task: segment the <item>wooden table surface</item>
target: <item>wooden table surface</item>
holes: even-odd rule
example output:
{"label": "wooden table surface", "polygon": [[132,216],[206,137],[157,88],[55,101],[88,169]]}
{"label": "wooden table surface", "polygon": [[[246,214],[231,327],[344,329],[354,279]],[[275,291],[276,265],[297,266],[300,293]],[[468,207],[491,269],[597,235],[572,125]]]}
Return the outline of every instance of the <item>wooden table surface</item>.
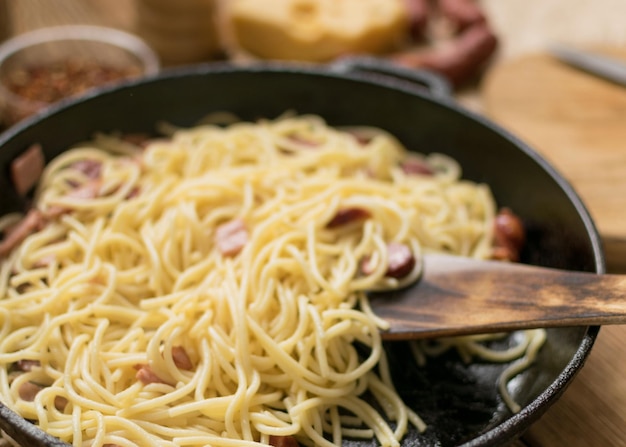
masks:
{"label": "wooden table surface", "polygon": [[[626,126],[605,123],[626,123],[626,108],[621,101],[626,90],[612,90],[605,101],[597,100],[592,103],[596,119],[590,118],[589,100],[581,105],[569,100],[567,107],[580,111],[578,121],[568,124],[566,120],[557,121],[558,133],[551,132],[544,115],[537,114],[538,104],[545,110],[562,107],[564,103],[546,103],[545,95],[534,95],[535,101],[507,91],[501,84],[527,79],[516,74],[525,73],[538,83],[553,73],[544,58],[539,70],[532,70],[525,61],[536,63],[548,42],[561,41],[584,46],[610,46],[626,53],[626,0],[482,0],[482,4],[500,40],[500,51],[486,74],[484,83],[458,92],[459,102],[489,116],[529,142],[559,168],[586,201],[603,236],[609,272],[626,273],[626,227],[623,223],[626,210],[626,195],[619,192],[626,189],[626,141],[613,133]],[[511,444],[516,447],[581,447],[596,446],[619,447],[626,446],[626,327],[604,327],[586,365],[559,401],[518,440]],[[11,13],[13,34],[44,26],[69,23],[86,23],[112,26],[132,31],[135,23],[133,0],[5,0]],[[588,92],[589,82],[581,84],[579,79],[566,87],[552,79],[549,92],[560,91],[561,96],[554,95],[554,101],[562,101],[563,95],[582,90]],[[594,141],[603,140],[604,158],[594,156]],[[574,154],[565,151],[562,144],[572,144],[578,152]],[[606,169],[607,163],[611,165],[611,175],[598,175],[599,170]],[[572,134],[579,139],[572,143]]]}

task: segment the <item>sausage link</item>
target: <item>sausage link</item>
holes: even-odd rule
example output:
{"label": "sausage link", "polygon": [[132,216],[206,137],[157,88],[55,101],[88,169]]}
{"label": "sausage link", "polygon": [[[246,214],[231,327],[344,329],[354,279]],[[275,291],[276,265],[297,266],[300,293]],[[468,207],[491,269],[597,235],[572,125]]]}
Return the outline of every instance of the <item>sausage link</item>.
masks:
{"label": "sausage link", "polygon": [[416,50],[399,53],[391,56],[391,60],[401,65],[411,68],[423,68],[432,70],[445,76],[453,85],[458,86],[472,77],[492,55],[497,47],[497,38],[485,23],[480,23],[463,31],[456,39],[439,49]]}
{"label": "sausage link", "polygon": [[461,32],[466,29],[477,24],[485,22],[485,17],[481,9],[475,0],[438,0],[438,7],[443,17],[451,23],[456,32]]}

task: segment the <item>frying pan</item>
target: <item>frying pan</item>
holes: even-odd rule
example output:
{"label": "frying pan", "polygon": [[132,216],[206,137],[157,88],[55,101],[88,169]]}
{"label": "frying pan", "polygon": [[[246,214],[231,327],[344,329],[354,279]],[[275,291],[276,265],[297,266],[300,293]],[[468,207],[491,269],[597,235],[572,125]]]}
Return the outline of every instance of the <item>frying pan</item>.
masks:
{"label": "frying pan", "polygon": [[[564,178],[531,148],[487,119],[465,110],[452,100],[446,83],[432,73],[391,67],[377,60],[353,58],[326,66],[305,67],[282,64],[258,64],[245,67],[222,64],[210,64],[168,71],[156,76],[106,89],[58,105],[0,134],[0,191],[0,214],[24,208],[25,203],[15,192],[8,175],[11,161],[34,142],[41,142],[48,161],[73,143],[90,138],[96,131],[151,132],[158,121],[166,121],[176,125],[190,126],[212,111],[229,111],[246,120],[276,117],[287,111],[322,115],[331,125],[368,125],[381,127],[396,135],[408,148],[425,153],[443,152],[460,161],[465,178],[490,184],[499,205],[511,207],[523,220],[527,229],[528,242],[522,255],[523,263],[603,273],[605,268],[599,235],[584,205]],[[513,415],[502,401],[496,389],[496,379],[505,366],[479,362],[466,365],[453,353],[429,360],[423,369],[407,364],[407,344],[391,343],[387,348],[397,388],[407,403],[417,410],[429,426],[425,433],[410,432],[402,443],[407,446],[502,446],[518,436],[559,397],[583,365],[599,332],[599,327],[575,327],[548,330],[547,341],[534,365],[515,378],[510,385],[512,396],[523,408]],[[0,404],[0,426],[22,444],[34,447],[64,445]],[[348,446],[375,446],[375,441],[345,441]],[[513,334],[500,343],[507,345],[516,341]]]}

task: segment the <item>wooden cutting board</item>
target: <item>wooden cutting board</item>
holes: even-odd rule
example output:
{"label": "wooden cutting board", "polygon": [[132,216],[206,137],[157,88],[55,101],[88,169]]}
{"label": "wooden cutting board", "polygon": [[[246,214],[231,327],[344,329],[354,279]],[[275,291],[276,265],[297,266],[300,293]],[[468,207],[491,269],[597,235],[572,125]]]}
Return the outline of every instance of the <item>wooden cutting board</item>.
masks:
{"label": "wooden cutting board", "polygon": [[[575,188],[589,209],[602,235],[611,238],[626,238],[626,87],[616,85],[562,64],[546,54],[528,54],[496,64],[486,75],[481,88],[484,113],[528,143],[556,167]],[[618,50],[604,48],[596,51],[626,60],[626,49]]]}

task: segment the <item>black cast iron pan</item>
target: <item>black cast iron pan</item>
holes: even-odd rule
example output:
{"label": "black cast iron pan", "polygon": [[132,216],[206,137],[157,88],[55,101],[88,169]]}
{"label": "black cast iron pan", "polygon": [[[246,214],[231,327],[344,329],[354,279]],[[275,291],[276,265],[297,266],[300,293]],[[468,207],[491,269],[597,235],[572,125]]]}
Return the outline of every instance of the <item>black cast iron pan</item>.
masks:
{"label": "black cast iron pan", "polygon": [[[0,191],[0,213],[24,207],[8,179],[9,162],[34,142],[41,143],[49,160],[73,143],[91,137],[95,131],[147,132],[153,130],[156,122],[164,120],[180,126],[189,126],[211,111],[232,111],[243,119],[273,118],[288,110],[322,115],[331,125],[374,125],[390,131],[410,148],[422,152],[441,152],[449,154],[461,163],[466,178],[490,184],[498,203],[513,208],[525,221],[529,240],[523,254],[523,261],[532,264],[603,273],[605,268],[599,236],[584,206],[567,182],[533,150],[489,121],[464,110],[449,98],[446,84],[431,74],[394,68],[372,59],[351,59],[324,68],[282,65],[255,65],[247,67],[208,65],[167,72],[155,77],[133,82],[54,107],[0,135]],[[506,408],[495,387],[496,378],[504,366],[480,363],[465,365],[453,354],[430,361],[424,369],[405,363],[407,346],[402,343],[388,345],[397,387],[403,396],[422,416],[429,427],[423,435],[412,431],[402,443],[407,446],[503,446],[518,436],[558,398],[582,366],[598,334],[599,327],[551,329],[535,365],[516,378],[512,385],[512,395],[524,408],[515,415]],[[0,426],[22,444],[29,446],[52,446],[60,443],[0,405]],[[372,442],[345,442],[355,446],[376,445]]]}

